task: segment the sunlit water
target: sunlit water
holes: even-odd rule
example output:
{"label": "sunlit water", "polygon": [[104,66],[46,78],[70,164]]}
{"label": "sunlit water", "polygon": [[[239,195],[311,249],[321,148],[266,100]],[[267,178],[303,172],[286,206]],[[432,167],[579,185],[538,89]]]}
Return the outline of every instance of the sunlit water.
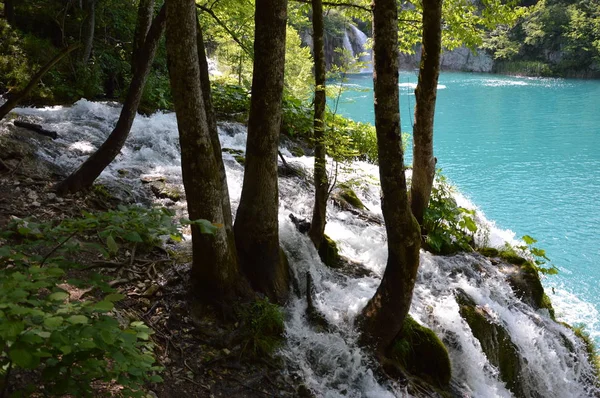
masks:
{"label": "sunlit water", "polygon": [[[286,344],[280,352],[288,365],[288,373],[297,375],[319,397],[409,397],[403,385],[382,378],[370,356],[358,346],[354,320],[376,289],[386,263],[385,229],[380,225],[363,220],[329,203],[326,233],[338,242],[342,254],[372,271],[374,276],[355,278],[330,270],[322,264],[308,238],[297,231],[289,221],[288,213],[310,218],[314,190],[308,180],[280,179],[280,222],[281,240],[297,280],[301,294],[292,298],[286,308]],[[469,327],[460,315],[455,293],[459,288],[466,292],[507,330],[523,358],[522,375],[529,396],[553,398],[584,397],[599,394],[593,387],[585,383],[592,371],[586,359],[585,348],[569,329],[550,320],[547,310],[535,311],[521,302],[506,282],[504,274],[486,259],[477,255],[467,254],[451,257],[437,257],[423,252],[411,313],[416,320],[434,330],[448,345],[453,371],[452,390],[460,397],[512,397],[498,375],[498,371],[487,360]],[[144,189],[139,176],[162,174],[170,183],[181,184],[180,161],[176,121],[173,114],[158,113],[150,117],[137,117],[127,144],[115,161],[100,176],[101,183],[125,187],[132,200],[141,200]],[[40,138],[39,155],[63,168],[65,172],[71,171],[102,143],[118,119],[119,107],[114,104],[96,103],[81,100],[73,106],[37,109],[18,109],[18,114],[33,118],[47,128],[58,131],[59,137],[55,142]],[[355,179],[361,183],[357,193],[374,217],[381,216],[377,167],[356,161],[352,166],[352,173],[340,175],[340,180]],[[314,328],[306,320],[306,272],[311,273],[316,293],[315,304],[333,329],[327,333]],[[223,153],[234,211],[239,201],[244,168],[229,154]],[[223,147],[244,150],[247,130],[239,124],[225,123],[220,125],[220,137]],[[479,225],[490,230],[490,243],[497,246],[512,238],[511,232],[496,228],[479,211],[476,218]],[[281,149],[288,162],[304,166],[310,176],[313,161],[311,157],[293,157],[285,148]],[[462,205],[472,207],[471,201],[458,194],[457,198]],[[565,347],[565,339],[571,341],[573,351]],[[1,133],[7,122],[1,122]]]}
{"label": "sunlit water", "polygon": [[[559,317],[571,323],[584,323],[591,334],[600,342],[600,241],[598,237],[600,222],[600,81],[506,77],[484,74],[442,73],[439,80],[435,125],[435,155],[445,175],[499,227],[514,231],[517,237],[527,234],[539,240],[538,246],[546,250],[549,258],[561,270],[560,275],[547,278],[544,282],[555,306]],[[340,113],[358,121],[374,122],[371,75],[356,75],[350,77],[338,108]],[[415,102],[414,91],[418,76],[413,72],[402,72],[400,76],[401,101],[400,105],[403,131],[411,132]],[[368,88],[366,92],[356,88]]]}

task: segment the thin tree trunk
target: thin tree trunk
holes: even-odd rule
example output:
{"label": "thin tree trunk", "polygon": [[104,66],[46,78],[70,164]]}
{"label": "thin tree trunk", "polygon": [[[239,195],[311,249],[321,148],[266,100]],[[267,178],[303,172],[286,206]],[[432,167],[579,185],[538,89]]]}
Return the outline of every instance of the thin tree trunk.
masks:
{"label": "thin tree trunk", "polygon": [[133,43],[132,56],[132,74],[135,74],[135,69],[137,64],[136,60],[145,40],[151,25],[154,13],[155,0],[140,0],[138,8],[138,13]]}
{"label": "thin tree trunk", "polygon": [[325,65],[324,42],[324,25],[322,0],[312,0],[312,6],[313,16],[312,20],[313,30],[313,47],[315,71],[314,123],[315,156],[314,161],[314,171],[315,199],[311,227],[308,234],[318,251],[323,239],[326,221],[326,210],[328,195],[328,181],[326,169],[326,149],[324,141],[324,124],[326,100],[325,81],[326,74]]}
{"label": "thin tree trunk", "polygon": [[[224,222],[225,227],[233,239],[232,218],[232,214],[225,167],[222,158],[221,144],[219,140],[216,113],[215,114],[212,98],[208,65],[203,38],[203,33],[198,20],[197,27],[197,41],[199,62],[200,78],[207,122],[215,158],[219,167],[219,173],[221,180],[222,194],[221,192]],[[235,245],[234,240],[230,244]]]}
{"label": "thin tree trunk", "polygon": [[14,1],[12,0],[4,0],[4,17],[6,20],[10,25],[14,25],[15,21],[14,5]]}
{"label": "thin tree trunk", "polygon": [[137,60],[137,72],[132,78],[127,96],[115,127],[107,139],[98,150],[94,153],[74,172],[56,187],[57,192],[62,195],[90,188],[95,180],[120,152],[128,136],[136,114],[147,78],[161,37],[165,28],[165,11],[163,6],[153,23]]}
{"label": "thin tree trunk", "polygon": [[280,302],[284,300],[289,290],[289,281],[288,266],[279,246],[277,156],[281,122],[285,50],[287,7],[287,0],[256,0],[253,84],[248,129],[244,182],[234,227],[237,248],[241,267],[254,289],[263,293],[272,299]]}
{"label": "thin tree trunk", "polygon": [[37,72],[31,79],[25,88],[21,92],[10,95],[8,100],[0,108],[0,121],[13,109],[17,106],[19,102],[26,98],[37,85],[46,73],[66,56],[81,46],[80,44],[74,44],[65,48]]}
{"label": "thin tree trunk", "polygon": [[[171,84],[180,138],[182,173],[190,220],[206,219],[222,225],[224,221],[220,167],[214,150],[206,114],[200,68],[196,28],[197,24],[195,0],[167,0],[167,51]],[[192,224],[193,259],[192,272],[192,293],[206,301],[222,303],[235,293],[240,277],[234,249],[228,243],[228,236],[225,228],[219,228],[214,235],[201,234],[199,228]]]}
{"label": "thin tree trunk", "polygon": [[413,172],[411,186],[411,208],[416,219],[422,226],[424,213],[428,206],[434,178],[436,164],[433,152],[433,133],[437,86],[440,69],[441,35],[442,0],[423,0],[423,31],[422,50],[418,82],[415,92],[416,103],[415,112],[415,123],[413,129]]}
{"label": "thin tree trunk", "polygon": [[85,0],[85,7],[86,17],[84,22],[84,26],[83,39],[84,47],[81,60],[83,64],[87,64],[91,56],[93,45],[95,29],[95,10],[96,0]]}
{"label": "thin tree trunk", "polygon": [[410,210],[405,175],[400,127],[398,75],[398,25],[397,4],[395,0],[374,0],[373,13],[374,67],[375,123],[378,142],[378,155],[382,196],[382,211],[385,222],[388,244],[388,257],[385,271],[380,286],[363,311],[360,321],[364,342],[375,347],[378,354],[384,354],[390,344],[401,329],[405,318],[409,310],[419,262],[419,250],[420,240],[419,227]]}

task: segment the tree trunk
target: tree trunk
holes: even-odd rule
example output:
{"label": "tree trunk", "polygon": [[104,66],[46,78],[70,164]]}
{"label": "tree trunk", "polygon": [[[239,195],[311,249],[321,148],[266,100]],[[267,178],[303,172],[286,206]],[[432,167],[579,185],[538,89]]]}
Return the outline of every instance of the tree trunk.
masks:
{"label": "tree trunk", "polygon": [[[190,220],[206,219],[217,224],[224,224],[220,167],[214,149],[206,115],[199,63],[197,43],[195,0],[167,0],[167,50],[172,91],[179,131],[183,182],[187,199]],[[192,277],[192,292],[203,300],[215,303],[222,303],[234,294],[240,277],[234,248],[229,245],[226,229],[220,227],[214,235],[201,234],[198,226],[192,225],[193,254]]]}
{"label": "tree trunk", "polygon": [[281,302],[287,297],[289,276],[287,264],[279,248],[277,157],[281,122],[286,30],[287,0],[256,0],[255,23],[254,61],[251,104],[249,117],[244,182],[234,227],[235,236],[241,268],[245,273],[254,289],[263,293],[272,299]]}
{"label": "tree trunk", "polygon": [[324,42],[324,25],[322,0],[312,0],[312,6],[313,16],[312,20],[313,30],[313,47],[315,70],[314,124],[314,135],[315,147],[314,170],[315,198],[311,227],[309,235],[316,248],[318,250],[323,239],[326,221],[326,210],[328,195],[328,181],[326,169],[326,150],[324,140],[324,124],[326,100],[325,83],[326,74],[325,65]]}
{"label": "tree trunk", "polygon": [[62,195],[75,192],[89,188],[106,167],[111,163],[121,150],[130,132],[141,98],[143,91],[160,39],[165,28],[165,11],[163,6],[153,23],[137,60],[137,72],[133,77],[117,124],[107,139],[98,150],[94,153],[74,172],[56,187],[57,192]]}
{"label": "tree trunk", "polygon": [[75,44],[65,48],[36,73],[31,79],[25,88],[21,91],[19,93],[11,94],[8,99],[0,108],[0,121],[13,109],[17,106],[20,101],[27,97],[30,93],[37,85],[42,78],[48,71],[69,54],[81,46],[79,44]]}
{"label": "tree trunk", "polygon": [[14,1],[12,0],[4,0],[4,17],[9,24],[14,26],[15,20],[14,5]]}
{"label": "tree trunk", "polygon": [[83,39],[84,47],[81,60],[83,64],[87,64],[91,56],[93,45],[95,29],[95,10],[96,0],[85,0],[85,7],[86,17],[84,21],[83,34]]}
{"label": "tree trunk", "polygon": [[132,75],[135,74],[136,60],[139,56],[139,52],[142,47],[151,25],[154,13],[155,0],[140,0],[138,8],[138,13],[133,43],[132,56]]}
{"label": "tree trunk", "polygon": [[378,142],[378,155],[382,195],[382,211],[385,222],[388,242],[388,259],[382,281],[375,294],[363,311],[360,321],[364,342],[375,347],[378,354],[383,354],[401,329],[405,318],[409,310],[419,262],[419,250],[420,240],[419,227],[410,210],[405,175],[400,127],[398,75],[398,25],[397,4],[395,0],[375,0],[373,10],[375,123]]}
{"label": "tree trunk", "polygon": [[433,152],[433,134],[435,107],[440,66],[442,0],[423,0],[423,29],[422,50],[418,82],[415,92],[416,103],[415,112],[415,123],[413,129],[413,170],[411,186],[411,208],[416,219],[422,226],[424,213],[428,206],[434,178],[436,164]]}

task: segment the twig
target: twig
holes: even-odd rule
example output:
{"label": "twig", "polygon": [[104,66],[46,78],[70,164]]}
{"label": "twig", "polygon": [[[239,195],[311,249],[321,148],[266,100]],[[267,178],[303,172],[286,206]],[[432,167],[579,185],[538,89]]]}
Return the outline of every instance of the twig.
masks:
{"label": "twig", "polygon": [[10,171],[9,176],[10,177],[12,177],[16,172],[24,161],[25,158],[21,158],[21,159],[18,164],[14,167],[14,169]]}
{"label": "twig", "polygon": [[90,270],[90,269],[99,268],[119,268],[123,266],[123,263],[119,263],[106,261],[95,261],[92,263],[94,264],[87,267],[82,268],[81,271]]}
{"label": "twig", "polygon": [[43,259],[40,264],[40,268],[41,267],[45,264],[46,261],[49,257],[51,255],[62,246],[69,240],[79,232],[78,230],[74,231],[63,241],[54,247]]}
{"label": "twig", "polygon": [[134,244],[131,255],[129,266],[132,267],[133,262],[134,262],[136,250],[137,244],[138,243],[134,243]]}
{"label": "twig", "polygon": [[234,377],[230,375],[228,375],[228,377],[229,379],[234,381],[248,389],[252,391],[257,392],[269,397],[273,397],[274,395],[255,388],[246,384]]}
{"label": "twig", "polygon": [[[326,6],[341,7],[345,7],[356,8],[367,12],[371,12],[372,8],[371,7],[363,6],[358,4],[350,3],[343,3],[323,1],[322,4]],[[309,0],[293,0],[297,2],[310,4],[312,2]]]}

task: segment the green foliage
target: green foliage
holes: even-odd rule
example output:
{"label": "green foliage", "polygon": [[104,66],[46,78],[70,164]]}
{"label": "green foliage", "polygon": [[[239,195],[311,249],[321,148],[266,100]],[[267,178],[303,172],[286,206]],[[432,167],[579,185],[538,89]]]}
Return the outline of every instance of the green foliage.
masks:
{"label": "green foliage", "polygon": [[500,65],[499,72],[532,74],[547,76],[557,75],[566,76],[591,76],[598,72],[600,59],[600,3],[581,0],[541,0],[521,14],[517,24],[509,29],[505,28],[495,30],[486,41],[485,46],[493,52],[495,57],[509,61]]}
{"label": "green foliage", "polygon": [[460,250],[473,251],[473,238],[478,228],[473,218],[475,211],[458,206],[453,196],[454,188],[448,184],[447,179],[438,171],[437,179],[433,187],[429,205],[424,215],[423,226],[427,234],[426,242],[433,252],[445,254],[452,253]]}
{"label": "green foliage", "polygon": [[250,93],[246,88],[232,83],[228,80],[224,79],[220,79],[212,84],[212,98],[215,111],[220,115],[231,115],[241,113],[248,114],[250,103]]}
{"label": "green foliage", "polygon": [[597,345],[594,340],[586,330],[586,324],[574,324],[571,328],[577,337],[579,337],[584,343],[588,355],[588,359],[594,370],[594,372],[597,378],[600,377],[600,356]]}
{"label": "green foliage", "polygon": [[[136,245],[141,248],[157,245],[163,235],[179,240],[181,234],[172,219],[173,214],[170,210],[120,206],[117,210],[94,214],[83,212],[83,218],[64,220],[58,223],[34,221],[30,219],[13,219],[0,236],[5,242],[0,251],[0,368],[16,370],[38,369],[45,394],[55,396],[70,394],[76,396],[92,396],[92,384],[99,381],[121,384],[123,396],[145,396],[141,390],[144,383],[161,381],[152,353],[153,346],[150,340],[151,330],[141,322],[121,323],[114,318],[115,304],[123,298],[98,277],[89,277],[85,280],[65,280],[67,271],[80,265],[67,259],[70,254],[94,251],[107,255],[116,254],[123,246]],[[103,292],[95,294],[93,299],[72,298],[68,290],[76,286],[80,288],[97,289]],[[208,234],[212,233],[214,226],[205,220],[199,220]],[[4,384],[10,383],[11,371],[4,372]],[[30,393],[35,392],[37,387],[33,383],[29,388]]]}
{"label": "green foliage", "polygon": [[268,297],[264,299],[259,299],[252,303],[242,306],[240,310],[241,325],[243,329],[242,344],[242,353],[257,357],[272,355],[276,349],[280,347],[283,341],[284,328],[284,318],[282,309],[277,305],[269,302]]}
{"label": "green foliage", "polygon": [[[162,381],[156,373],[160,368],[154,365],[155,360],[152,354],[153,345],[150,341],[151,330],[141,322],[134,322],[123,326],[109,314],[114,308],[114,303],[122,299],[123,295],[111,293],[98,300],[69,300],[69,292],[57,286],[62,282],[64,271],[52,262],[41,268],[39,263],[19,252],[13,252],[1,261],[27,263],[27,265],[0,269],[0,368],[10,366],[14,369],[40,369],[45,394],[56,396],[67,394],[78,396],[92,396],[91,383],[95,381],[116,382],[124,387],[123,396],[144,396],[141,390],[144,383]],[[10,374],[6,373],[4,383],[10,383]],[[35,392],[35,387],[30,385],[31,390]]]}
{"label": "green foliage", "polygon": [[530,255],[532,259],[531,265],[539,272],[546,275],[553,275],[558,273],[558,268],[552,264],[548,264],[550,260],[547,256],[545,250],[539,248],[533,245],[538,241],[529,235],[526,235],[521,238],[524,241],[525,245],[519,245],[514,248],[507,243],[505,247],[501,252],[501,256],[507,257],[507,256]]}

